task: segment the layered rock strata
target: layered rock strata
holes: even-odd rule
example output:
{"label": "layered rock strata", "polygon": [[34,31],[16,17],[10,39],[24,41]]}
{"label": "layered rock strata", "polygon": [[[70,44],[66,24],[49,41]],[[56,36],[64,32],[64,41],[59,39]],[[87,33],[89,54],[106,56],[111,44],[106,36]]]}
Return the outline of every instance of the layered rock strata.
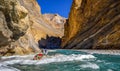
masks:
{"label": "layered rock strata", "polygon": [[72,5],[71,10],[69,17],[68,24],[65,24],[65,36],[63,37],[63,41],[62,46],[63,48],[72,49],[119,49],[120,47],[120,0],[74,0]]}

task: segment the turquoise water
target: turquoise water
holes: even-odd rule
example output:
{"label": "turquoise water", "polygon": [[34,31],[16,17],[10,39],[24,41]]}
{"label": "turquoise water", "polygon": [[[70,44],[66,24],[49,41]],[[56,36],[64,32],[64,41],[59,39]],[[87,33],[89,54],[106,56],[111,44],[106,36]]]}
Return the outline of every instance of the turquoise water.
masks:
{"label": "turquoise water", "polygon": [[49,51],[49,52],[48,56],[44,57],[40,60],[38,61],[36,60],[32,60],[32,57],[35,55],[19,56],[7,57],[3,57],[3,59],[9,59],[6,61],[1,62],[1,66],[0,69],[1,69],[0,71],[6,71],[8,70],[13,71],[11,70],[16,71],[120,71],[120,55],[101,54],[91,54],[84,52],[72,50],[52,50],[54,51]]}

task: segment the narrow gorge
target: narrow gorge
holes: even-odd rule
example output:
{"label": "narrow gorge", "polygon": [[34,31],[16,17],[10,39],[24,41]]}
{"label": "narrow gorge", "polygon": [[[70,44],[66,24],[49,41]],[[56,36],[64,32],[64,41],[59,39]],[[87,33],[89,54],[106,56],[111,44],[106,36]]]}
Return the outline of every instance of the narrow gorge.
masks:
{"label": "narrow gorge", "polygon": [[120,0],[0,0],[0,71],[120,71]]}
{"label": "narrow gorge", "polygon": [[[120,0],[73,0],[73,1],[69,15],[68,19],[64,18],[57,14],[43,14],[41,13],[41,9],[36,0],[0,0],[0,55],[22,55],[31,53],[40,52],[38,41],[43,40],[47,38],[47,36],[52,37],[57,37],[57,39],[62,38],[61,50],[62,49],[120,49],[120,4]],[[52,42],[53,44],[56,42]]]}

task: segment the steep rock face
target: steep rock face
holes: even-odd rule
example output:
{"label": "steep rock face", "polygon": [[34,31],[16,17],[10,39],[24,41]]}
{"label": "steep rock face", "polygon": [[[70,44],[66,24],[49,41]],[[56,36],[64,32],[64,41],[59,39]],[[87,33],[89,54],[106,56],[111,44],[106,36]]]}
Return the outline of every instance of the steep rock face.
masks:
{"label": "steep rock face", "polygon": [[[1,30],[0,39],[0,53],[3,55],[21,54],[25,54],[27,53],[34,52],[34,50],[38,50],[37,48],[38,48],[36,44],[35,43],[34,38],[31,32],[31,24],[33,24],[29,21],[31,20],[30,18],[31,16],[30,16],[30,11],[26,8],[28,7],[23,6],[24,4],[20,2],[24,2],[22,0],[18,1],[20,0],[1,0],[0,5],[0,16],[1,14],[0,21],[0,32]],[[34,49],[30,47],[33,47],[33,44],[35,48],[36,45],[36,49],[34,48]],[[35,1],[33,0],[32,1],[31,3]],[[37,10],[36,14],[38,12]],[[39,11],[39,8],[38,9]],[[32,15],[34,14],[31,14]]]}
{"label": "steep rock face", "polygon": [[67,24],[65,24],[65,37],[64,35],[63,40],[62,47],[65,48],[83,49],[86,48],[104,49],[106,48],[108,49],[115,48],[119,49],[120,47],[120,9],[120,1],[118,0],[74,0],[72,5],[71,10]]}
{"label": "steep rock face", "polygon": [[40,12],[40,8],[36,1],[37,0],[1,0],[0,3],[0,55],[6,55],[23,54],[27,54],[33,52],[38,52],[41,50],[38,47],[38,40],[39,40],[46,37],[46,35],[53,36],[62,36],[60,32],[52,27],[53,26],[49,26],[46,21],[43,17]]}
{"label": "steep rock face", "polygon": [[54,28],[60,31],[61,31],[62,37],[64,34],[64,25],[66,22],[66,18],[59,16],[61,15],[55,14],[44,14],[43,16],[49,23],[48,24]]}
{"label": "steep rock face", "polygon": [[16,1],[12,0],[6,1],[8,0],[1,0],[0,5],[0,16],[1,14],[0,21],[1,19],[0,24],[0,28],[1,34],[0,32],[1,36],[0,38],[4,37],[2,38],[4,39],[0,39],[0,43],[1,41],[0,45],[3,45],[10,41],[19,39],[20,36],[24,35],[29,26],[28,25],[28,15],[27,17],[28,13],[28,12],[24,7],[20,6],[20,4]]}

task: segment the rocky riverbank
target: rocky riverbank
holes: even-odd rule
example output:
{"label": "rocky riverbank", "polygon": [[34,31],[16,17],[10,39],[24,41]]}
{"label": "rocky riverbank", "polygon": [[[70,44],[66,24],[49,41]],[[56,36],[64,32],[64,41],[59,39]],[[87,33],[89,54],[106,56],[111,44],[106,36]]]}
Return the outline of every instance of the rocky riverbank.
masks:
{"label": "rocky riverbank", "polygon": [[79,51],[86,52],[92,54],[107,54],[116,55],[120,55],[120,50],[76,50]]}

